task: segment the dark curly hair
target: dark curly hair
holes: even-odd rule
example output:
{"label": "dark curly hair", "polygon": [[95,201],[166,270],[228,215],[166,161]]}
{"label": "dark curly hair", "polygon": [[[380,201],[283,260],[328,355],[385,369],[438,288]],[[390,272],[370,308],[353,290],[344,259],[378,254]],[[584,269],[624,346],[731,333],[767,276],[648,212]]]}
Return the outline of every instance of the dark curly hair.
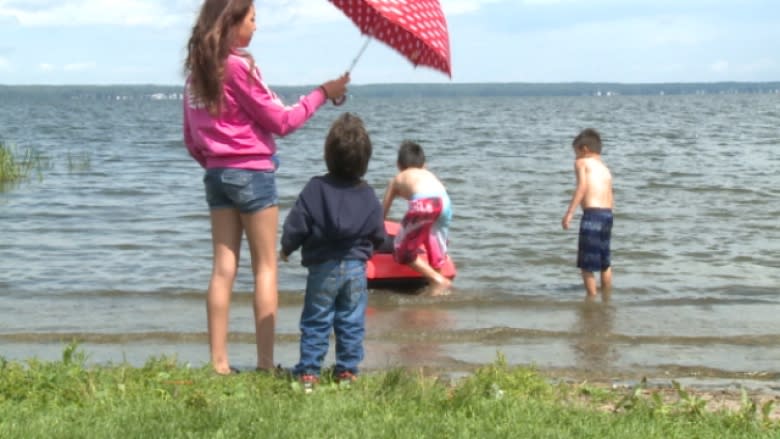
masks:
{"label": "dark curly hair", "polygon": [[334,121],[327,136],[324,147],[324,157],[329,173],[333,176],[343,180],[352,181],[359,180],[367,173],[368,164],[372,154],[372,143],[361,118],[351,113],[344,113]]}

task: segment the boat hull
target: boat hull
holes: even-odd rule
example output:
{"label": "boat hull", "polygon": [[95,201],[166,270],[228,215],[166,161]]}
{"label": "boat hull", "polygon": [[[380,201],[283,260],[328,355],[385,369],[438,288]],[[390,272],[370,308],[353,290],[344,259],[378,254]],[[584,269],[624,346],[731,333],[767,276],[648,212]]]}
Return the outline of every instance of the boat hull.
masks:
{"label": "boat hull", "polygon": [[[420,273],[406,265],[397,263],[390,252],[389,245],[382,249],[377,249],[367,263],[366,272],[369,288],[402,289],[412,289],[426,286],[428,282]],[[450,279],[454,279],[457,273],[455,265],[448,254],[445,263],[440,270],[441,274]],[[385,229],[391,240],[398,232],[400,226],[397,222],[385,221]],[[420,246],[420,256],[427,257],[424,246]]]}

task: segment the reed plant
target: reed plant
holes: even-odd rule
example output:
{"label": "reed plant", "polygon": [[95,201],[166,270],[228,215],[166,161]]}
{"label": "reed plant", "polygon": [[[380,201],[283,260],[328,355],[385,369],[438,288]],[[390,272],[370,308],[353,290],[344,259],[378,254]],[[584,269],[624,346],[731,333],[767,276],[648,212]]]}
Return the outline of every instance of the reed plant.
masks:
{"label": "reed plant", "polygon": [[87,153],[75,154],[69,151],[68,151],[66,155],[68,171],[71,173],[79,173],[89,171],[92,167],[91,154]]}
{"label": "reed plant", "polygon": [[561,438],[780,438],[780,426],[747,408],[738,412],[700,410],[674,402],[658,402],[635,393],[552,382],[533,369],[510,367],[501,358],[460,379],[448,380],[420,371],[396,369],[366,373],[349,386],[339,385],[326,376],[311,394],[304,393],[292,377],[248,371],[229,376],[217,376],[207,367],[190,367],[171,358],[151,358],[141,367],[117,365],[87,366],[87,356],[74,343],[65,348],[61,361],[45,362],[32,359],[23,362],[0,360],[0,438],[64,437],[83,438],[123,437],[210,438],[220,437],[338,438],[526,438],[538,437]]}
{"label": "reed plant", "polygon": [[28,177],[31,171],[36,170],[40,178],[42,174],[42,170],[45,166],[45,161],[41,155],[29,149],[25,150],[21,153],[0,139],[0,184],[7,183],[15,183]]}

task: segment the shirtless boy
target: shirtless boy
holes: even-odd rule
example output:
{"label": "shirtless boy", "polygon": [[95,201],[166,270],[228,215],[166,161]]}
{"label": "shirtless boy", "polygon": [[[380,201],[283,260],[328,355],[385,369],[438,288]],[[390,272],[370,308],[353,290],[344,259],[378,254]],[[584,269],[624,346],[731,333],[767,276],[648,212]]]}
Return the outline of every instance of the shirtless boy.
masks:
{"label": "shirtless boy", "polygon": [[[411,141],[404,141],[399,148],[397,163],[399,172],[389,183],[383,198],[383,210],[385,219],[396,196],[408,200],[408,210],[401,223],[401,229],[394,241],[394,258],[399,263],[406,264],[423,275],[429,282],[432,295],[445,295],[451,286],[451,281],[438,272],[446,260],[447,252],[448,230],[452,215],[449,196],[443,184],[434,174],[425,168],[425,156],[421,146]],[[425,246],[428,258],[421,258],[418,250],[421,244]]]}
{"label": "shirtless boy", "polygon": [[578,206],[583,210],[580,226],[578,244],[577,267],[581,269],[581,273],[588,298],[594,298],[597,294],[597,286],[594,273],[600,271],[602,299],[608,300],[612,285],[610,242],[614,208],[611,173],[601,158],[602,145],[599,133],[595,129],[588,128],[579,133],[572,142],[576,157],[574,165],[576,180],[576,188],[562,221],[563,229],[567,229]]}

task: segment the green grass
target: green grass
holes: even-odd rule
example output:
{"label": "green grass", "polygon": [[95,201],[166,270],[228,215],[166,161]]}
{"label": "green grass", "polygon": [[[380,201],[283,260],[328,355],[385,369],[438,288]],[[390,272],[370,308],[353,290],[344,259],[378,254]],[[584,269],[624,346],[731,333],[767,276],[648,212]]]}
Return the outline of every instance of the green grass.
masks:
{"label": "green grass", "polygon": [[44,362],[34,360],[11,362],[0,359],[0,438],[110,438],[191,437],[370,438],[487,438],[779,438],[779,424],[762,418],[760,413],[695,411],[677,401],[667,403],[630,393],[566,384],[554,384],[532,369],[507,367],[502,358],[451,384],[415,371],[396,369],[366,374],[349,387],[341,387],[324,377],[321,385],[308,395],[290,378],[250,372],[224,377],[214,375],[208,367],[190,368],[170,358],[151,358],[142,368],[125,365],[86,366],[86,356],[72,344],[65,349],[62,361]]}
{"label": "green grass", "polygon": [[37,171],[40,177],[43,169],[46,165],[45,161],[41,155],[28,149],[20,153],[10,146],[0,141],[0,185],[6,183],[14,183],[22,180],[28,177],[33,170]]}

